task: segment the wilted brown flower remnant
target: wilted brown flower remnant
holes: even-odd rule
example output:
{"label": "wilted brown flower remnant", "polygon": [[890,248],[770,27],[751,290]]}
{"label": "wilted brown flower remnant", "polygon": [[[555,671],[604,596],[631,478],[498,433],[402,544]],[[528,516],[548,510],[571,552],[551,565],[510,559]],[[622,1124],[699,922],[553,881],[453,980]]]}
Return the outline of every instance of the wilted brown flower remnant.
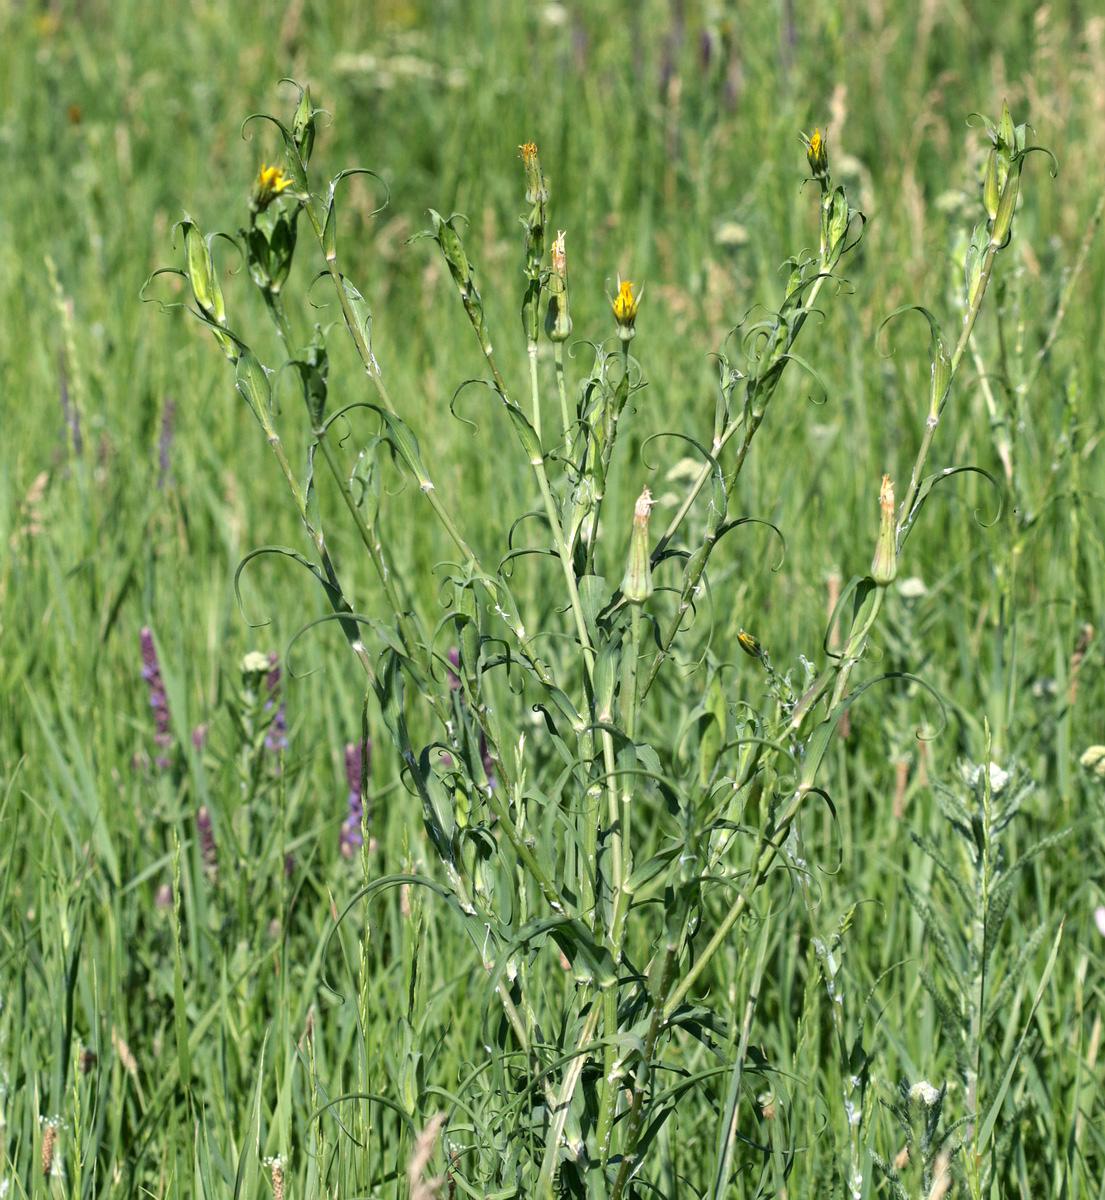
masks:
{"label": "wilted brown flower remnant", "polygon": [[43,1134],[41,1153],[41,1168],[43,1177],[49,1177],[55,1169],[55,1154],[58,1131],[61,1126],[61,1119],[57,1117],[51,1117],[42,1120]]}
{"label": "wilted brown flower remnant", "polygon": [[284,1200],[285,1188],[285,1159],[283,1155],[270,1156],[264,1160],[264,1165],[268,1167],[271,1173],[274,1200]]}
{"label": "wilted brown flower remnant", "polygon": [[416,1139],[407,1168],[410,1200],[433,1200],[439,1193],[445,1181],[441,1178],[426,1178],[426,1170],[429,1164],[439,1132],[447,1119],[442,1112],[433,1116]]}

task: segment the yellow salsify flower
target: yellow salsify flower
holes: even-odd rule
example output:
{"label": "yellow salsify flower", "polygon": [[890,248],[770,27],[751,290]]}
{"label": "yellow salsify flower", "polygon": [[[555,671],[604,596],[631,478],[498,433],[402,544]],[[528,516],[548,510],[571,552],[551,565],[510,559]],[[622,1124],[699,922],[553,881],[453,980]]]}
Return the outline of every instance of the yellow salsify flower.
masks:
{"label": "yellow salsify flower", "polygon": [[[623,281],[619,280],[619,289],[617,297],[611,302],[615,318],[619,325],[625,327],[633,326],[640,302],[640,296],[634,297],[632,284],[629,280]],[[643,287],[641,292],[643,296]]]}
{"label": "yellow salsify flower", "polygon": [[811,171],[815,178],[820,179],[828,174],[828,165],[827,148],[825,140],[820,133],[819,128],[815,128],[814,133],[811,137],[805,140],[808,160]]}
{"label": "yellow salsify flower", "polygon": [[253,189],[253,206],[257,212],[262,211],[270,205],[275,198],[292,185],[293,181],[280,166],[261,166]]}

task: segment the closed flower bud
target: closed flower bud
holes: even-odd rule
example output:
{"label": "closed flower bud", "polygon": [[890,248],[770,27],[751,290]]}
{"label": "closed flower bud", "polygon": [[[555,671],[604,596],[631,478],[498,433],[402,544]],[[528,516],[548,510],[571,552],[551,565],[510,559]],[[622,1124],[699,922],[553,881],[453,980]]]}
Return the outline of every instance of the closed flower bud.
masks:
{"label": "closed flower bud", "polygon": [[650,491],[646,486],[636,503],[627,564],[621,587],[623,597],[631,603],[642,604],[654,593],[650,560],[649,537],[649,518],[653,502]]}
{"label": "closed flower bud", "polygon": [[815,128],[814,134],[808,138],[803,137],[806,146],[807,158],[812,175],[816,180],[821,181],[827,179],[829,172],[826,141],[820,133],[819,128]]}
{"label": "closed flower bud", "polygon": [[617,297],[611,300],[611,304],[617,325],[618,336],[624,341],[630,341],[635,335],[635,321],[641,297],[643,296],[643,287],[636,298],[633,293],[633,286],[631,282],[619,280],[619,289]]}
{"label": "closed flower bud", "polygon": [[889,475],[884,475],[880,491],[880,526],[875,554],[871,566],[871,575],[875,583],[880,586],[886,586],[896,578],[897,568],[896,538],[894,504],[895,504],[893,484]]}
{"label": "closed flower bud", "polygon": [[1000,188],[998,168],[998,157],[996,147],[991,147],[987,157],[983,187],[983,201],[986,212],[991,221],[996,217],[1000,198]]}
{"label": "closed flower bud", "polygon": [[526,196],[526,202],[532,205],[545,204],[548,199],[547,185],[541,170],[536,145],[529,141],[519,147],[525,170],[527,187]]}
{"label": "closed flower bud", "polygon": [[294,115],[292,128],[293,140],[303,164],[307,164],[310,159],[315,139],[316,127],[316,112],[311,103],[310,88],[306,87],[302,92]]}
{"label": "closed flower bud", "polygon": [[545,321],[545,332],[552,342],[562,342],[568,340],[572,329],[566,271],[565,232],[560,230],[552,248],[552,268],[546,284],[549,298]]}
{"label": "closed flower bud", "polygon": [[763,660],[763,651],[758,639],[743,629],[738,632],[737,638],[738,644],[744,652],[750,656],[759,660]]}
{"label": "closed flower bud", "polygon": [[1010,170],[993,221],[993,227],[991,239],[993,245],[1000,247],[1004,245],[1009,236],[1019,190],[1020,163]]}

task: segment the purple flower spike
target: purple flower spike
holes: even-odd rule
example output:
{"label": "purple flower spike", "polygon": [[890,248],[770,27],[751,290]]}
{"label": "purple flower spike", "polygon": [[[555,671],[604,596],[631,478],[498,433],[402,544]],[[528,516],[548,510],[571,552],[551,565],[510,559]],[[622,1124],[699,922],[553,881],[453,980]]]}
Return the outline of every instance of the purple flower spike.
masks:
{"label": "purple flower spike", "polygon": [[459,666],[459,652],[458,648],[454,646],[449,649],[447,653],[447,660],[450,666],[447,670],[447,675],[449,687],[451,691],[459,690],[461,686],[461,681],[456,671]]}
{"label": "purple flower spike", "polygon": [[217,871],[217,848],[213,831],[213,824],[210,812],[207,806],[201,806],[196,815],[196,823],[199,839],[201,856],[209,879],[213,879]]}
{"label": "purple flower spike", "polygon": [[345,765],[349,791],[347,804],[348,814],[341,828],[339,847],[343,857],[352,858],[363,844],[364,800],[361,789],[362,772],[367,775],[372,743],[366,739],[363,745],[356,743],[348,743],[345,748]]}
{"label": "purple flower spike", "polygon": [[272,711],[273,706],[277,705],[276,712],[265,739],[265,746],[268,751],[279,754],[287,749],[287,725],[285,700],[280,696],[281,674],[278,655],[272,652],[269,656],[271,669],[266,678],[266,688],[269,697],[264,706],[266,712]]}
{"label": "purple flower spike", "polygon": [[174,436],[175,402],[172,398],[167,398],[162,411],[158,448],[158,459],[159,469],[157,483],[158,490],[163,490],[167,484],[171,482],[171,453]]}
{"label": "purple flower spike", "polygon": [[141,654],[143,664],[141,673],[149,688],[149,704],[154,713],[155,727],[154,742],[162,752],[156,757],[154,765],[162,771],[171,765],[167,753],[173,744],[169,708],[152,632],[148,627],[142,627],[140,636]]}

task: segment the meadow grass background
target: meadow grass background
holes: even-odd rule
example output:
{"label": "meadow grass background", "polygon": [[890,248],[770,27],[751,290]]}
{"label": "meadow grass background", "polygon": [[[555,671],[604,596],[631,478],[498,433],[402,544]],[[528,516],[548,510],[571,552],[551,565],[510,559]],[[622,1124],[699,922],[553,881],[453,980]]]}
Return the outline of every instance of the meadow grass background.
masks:
{"label": "meadow grass background", "polygon": [[[360,732],[363,683],[332,626],[287,646],[324,605],[309,577],[276,560],[253,563],[233,593],[239,560],[261,544],[306,547],[269,453],[202,327],[140,297],[150,271],[181,262],[171,229],[186,209],[206,230],[239,228],[256,168],[278,149],[268,128],[241,124],[252,111],[287,111],[291,75],[332,115],[315,155],[321,171],[371,167],[339,196],[344,264],[373,307],[376,352],[400,411],[419,431],[439,487],[496,558],[512,515],[534,507],[529,478],[502,469],[506,424],[475,396],[458,408],[486,428],[479,439],[448,413],[454,389],[482,363],[433,244],[406,240],[427,225],[426,208],[463,212],[501,361],[522,378],[519,142],[536,140],[552,188],[551,227],[567,229],[576,335],[607,337],[616,276],[646,284],[634,349],[648,376],[608,512],[628,515],[646,468],[680,453],[646,438],[665,429],[704,436],[712,420],[716,349],[749,312],[779,295],[781,261],[816,241],[816,208],[797,131],[827,126],[834,171],[870,220],[862,246],[801,346],[825,387],[796,372],[785,380],[739,486],[746,512],[777,524],[788,545],[753,532],[717,554],[700,620],[725,660],[738,627],[754,631],[780,670],[821,654],[829,576],[866,572],[874,544],[879,476],[907,477],[928,403],[924,325],[914,318],[877,333],[898,305],[922,302],[953,325],[950,260],[973,222],[985,136],[965,118],[1008,105],[1059,161],[1028,160],[1014,234],[935,445],[937,465],[975,464],[1003,478],[978,377],[1016,390],[1016,475],[1001,501],[982,476],[962,475],[934,494],[901,565],[925,590],[895,596],[872,642],[870,672],[913,671],[945,698],[945,725],[930,698],[904,683],[866,694],[833,748],[825,781],[838,814],[806,832],[819,843],[818,931],[790,888],[776,895],[754,1044],[782,1073],[760,1132],[775,1153],[733,1185],[801,1196],[844,1195],[840,1072],[810,943],[854,906],[839,979],[872,1066],[871,1148],[892,1159],[903,1137],[888,1109],[900,1082],[952,1078],[952,1056],[921,978],[933,955],[902,880],[927,893],[934,872],[910,834],[944,836],[931,781],[955,781],[958,762],[993,760],[1019,764],[1035,786],[1010,834],[1011,850],[1072,829],[1019,876],[999,951],[1010,959],[1041,922],[1048,932],[1009,996],[1008,1026],[986,1032],[1005,1052],[1029,1028],[1009,1099],[1008,1195],[1105,1196],[1100,1013],[1105,945],[1092,914],[1105,899],[1103,782],[1077,760],[1105,734],[1101,628],[1105,622],[1100,451],[1105,258],[1093,244],[1046,358],[1034,366],[1102,192],[1105,22],[1077,3],[717,5],[704,3],[470,4],[296,2],[278,14],[200,2],[151,10],[127,0],[34,8],[9,1],[0,9],[0,279],[4,438],[0,490],[0,1183],[5,1195],[267,1195],[262,1157],[286,1154],[288,1195],[403,1195],[412,1137],[478,1067],[498,1019],[482,1007],[479,958],[431,898],[388,892],[334,932],[334,919],[369,873],[436,869],[395,758],[374,726],[369,868],[337,852],[347,793],[342,751]],[[237,857],[218,815],[240,788],[240,659],[249,650],[280,654],[289,731],[283,771],[260,762],[251,828]],[[705,1187],[719,1109],[697,1091],[647,1174],[668,1197]],[[397,476],[386,523],[406,583],[432,613],[445,544]],[[144,625],[156,635],[177,744],[169,771],[158,771],[138,634]],[[339,524],[331,538],[366,611],[376,611],[371,576]],[[214,812],[221,854],[218,884],[206,877],[194,819],[199,805]],[[41,1176],[43,1121],[58,1118],[58,1173]],[[513,586],[540,611],[542,573],[523,559]],[[223,281],[238,310],[263,315],[241,272]],[[753,664],[732,671],[733,699],[763,691]],[[163,903],[179,844],[180,928]],[[1060,921],[1065,932],[1038,1008],[1029,1014]],[[355,379],[351,352],[334,345],[335,367]],[[192,748],[193,729],[207,724],[207,751]],[[730,955],[735,1008],[742,949]]]}

